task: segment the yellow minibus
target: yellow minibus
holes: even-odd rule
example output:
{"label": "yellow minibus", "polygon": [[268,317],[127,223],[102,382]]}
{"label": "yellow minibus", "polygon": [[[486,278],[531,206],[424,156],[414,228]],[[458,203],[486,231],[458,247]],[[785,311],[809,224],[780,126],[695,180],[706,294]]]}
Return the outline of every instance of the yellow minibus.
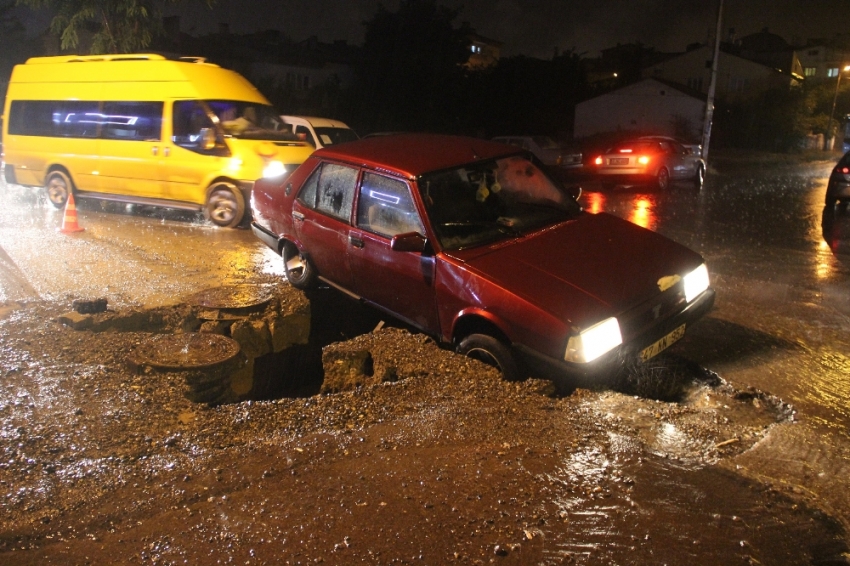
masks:
{"label": "yellow minibus", "polygon": [[206,218],[218,226],[239,226],[249,209],[250,194],[256,178],[288,174],[312,153],[313,147],[297,139],[268,100],[240,74],[197,58],[170,59],[158,54],[35,57],[13,68],[5,102],[3,126],[4,174],[7,183],[46,188],[49,200],[58,208],[64,207],[70,192],[76,196],[203,211]]}

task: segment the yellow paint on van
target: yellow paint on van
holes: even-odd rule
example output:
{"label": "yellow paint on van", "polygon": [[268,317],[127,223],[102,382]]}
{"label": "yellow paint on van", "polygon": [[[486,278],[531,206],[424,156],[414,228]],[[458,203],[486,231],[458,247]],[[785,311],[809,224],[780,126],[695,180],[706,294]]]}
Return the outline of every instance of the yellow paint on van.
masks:
{"label": "yellow paint on van", "polygon": [[[50,186],[59,191],[52,203],[61,206],[62,173],[80,196],[203,210],[219,225],[236,225],[247,210],[251,188],[269,164],[278,161],[291,171],[314,151],[310,145],[285,136],[285,130],[262,130],[251,119],[256,113],[227,122],[215,113],[211,100],[259,110],[263,116],[279,115],[261,93],[241,75],[198,58],[168,59],[158,54],[131,54],[125,55],[37,57],[14,67],[7,93],[3,125],[6,179],[21,185]],[[40,117],[49,116],[50,105],[56,102],[100,104],[101,111],[53,113],[53,121],[64,120],[62,124],[27,125],[22,108],[33,108],[40,100]],[[189,134],[178,137],[178,109],[192,108],[185,103],[197,100],[201,118],[209,121],[204,127],[182,126]],[[130,112],[106,112],[102,109],[143,106],[147,112],[161,112],[161,124],[140,135],[140,117]],[[64,127],[73,121],[74,131],[69,135],[46,134],[41,130]]]}

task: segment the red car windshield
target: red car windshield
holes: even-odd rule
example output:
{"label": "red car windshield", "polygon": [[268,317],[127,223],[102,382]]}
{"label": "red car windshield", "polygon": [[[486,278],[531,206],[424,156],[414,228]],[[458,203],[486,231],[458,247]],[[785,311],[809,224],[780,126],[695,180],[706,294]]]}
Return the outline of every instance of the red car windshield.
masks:
{"label": "red car windshield", "polygon": [[570,195],[525,157],[514,156],[497,160],[478,163],[425,175],[420,178],[419,187],[431,225],[443,249],[459,249],[478,246],[532,231],[575,217],[582,209]]}

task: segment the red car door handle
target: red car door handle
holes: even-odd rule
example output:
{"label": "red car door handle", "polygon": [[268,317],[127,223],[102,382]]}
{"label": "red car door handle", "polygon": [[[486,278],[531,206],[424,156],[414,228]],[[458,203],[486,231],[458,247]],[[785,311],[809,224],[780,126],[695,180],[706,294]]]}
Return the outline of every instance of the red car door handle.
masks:
{"label": "red car door handle", "polygon": [[304,216],[302,213],[298,212],[292,212],[292,216],[295,220],[302,221],[303,221],[305,217]]}
{"label": "red car door handle", "polygon": [[364,241],[361,239],[353,236],[349,236],[349,241],[351,245],[357,248],[363,248],[364,246]]}

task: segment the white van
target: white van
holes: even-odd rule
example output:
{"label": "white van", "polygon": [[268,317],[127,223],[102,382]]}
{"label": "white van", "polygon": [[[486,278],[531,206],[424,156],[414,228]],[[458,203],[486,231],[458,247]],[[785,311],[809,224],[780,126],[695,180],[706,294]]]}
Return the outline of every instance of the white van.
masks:
{"label": "white van", "polygon": [[341,121],[319,117],[282,115],[281,119],[292,127],[293,133],[297,135],[318,149],[325,146],[338,144],[359,139],[359,137],[348,125]]}

